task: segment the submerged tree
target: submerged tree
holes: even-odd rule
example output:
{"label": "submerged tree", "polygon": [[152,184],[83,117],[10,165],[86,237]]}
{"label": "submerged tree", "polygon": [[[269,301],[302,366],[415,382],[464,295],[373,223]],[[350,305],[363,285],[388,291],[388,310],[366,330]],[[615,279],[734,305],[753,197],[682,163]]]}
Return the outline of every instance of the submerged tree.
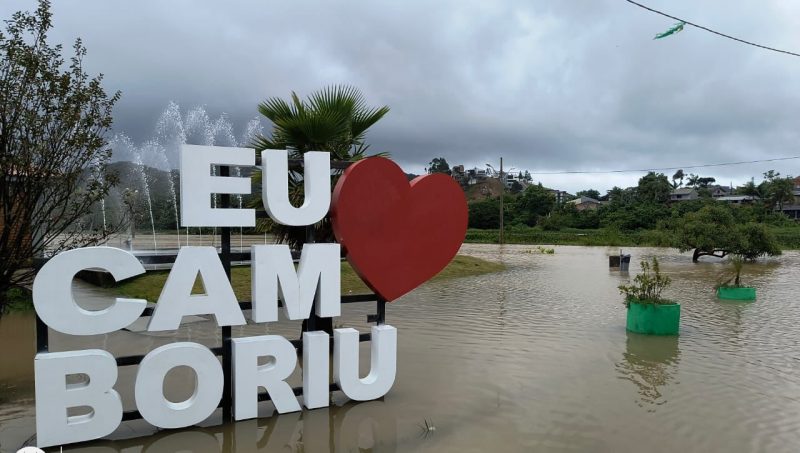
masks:
{"label": "submerged tree", "polygon": [[[359,89],[349,86],[331,86],[312,93],[306,100],[302,100],[292,91],[290,103],[278,97],[269,98],[258,106],[259,112],[273,123],[272,134],[256,136],[253,145],[258,152],[270,149],[289,149],[289,159],[302,159],[305,152],[312,151],[329,151],[333,160],[354,161],[364,158],[369,145],[365,142],[366,131],[390,111],[388,106],[369,107]],[[260,219],[257,229],[274,233],[278,241],[287,243],[295,248],[306,240],[305,229],[277,224],[268,219]],[[290,169],[289,180],[290,201],[297,206],[302,204],[303,196],[302,172]],[[332,241],[333,236],[329,216],[315,226],[317,241]],[[263,210],[260,191],[255,191],[252,205]],[[261,173],[257,172],[253,179],[257,184],[261,184]],[[336,182],[338,173],[331,182]]]}
{"label": "submerged tree", "polygon": [[49,0],[41,0],[35,13],[19,12],[6,22],[6,32],[0,32],[0,179],[0,309],[4,307],[5,294],[12,287],[29,283],[35,272],[32,266],[32,257],[54,254],[66,249],[96,244],[109,234],[105,229],[90,231],[83,221],[93,205],[103,200],[113,182],[112,178],[104,176],[103,169],[111,155],[104,136],[112,122],[112,109],[120,94],[107,96],[101,85],[102,74],[90,79],[82,67],[82,59],[87,53],[79,39],[73,45],[74,55],[67,64],[62,57],[60,45],[51,46],[47,41],[47,32],[52,26]]}
{"label": "submerged tree", "polygon": [[692,259],[696,263],[701,256],[713,256],[721,258],[729,254],[736,254],[748,259],[754,259],[766,255],[779,255],[781,251],[774,236],[764,225],[752,222],[744,223],[737,223],[728,207],[715,205],[707,205],[698,211],[685,214],[679,221],[675,233],[675,247],[682,251],[694,250]]}

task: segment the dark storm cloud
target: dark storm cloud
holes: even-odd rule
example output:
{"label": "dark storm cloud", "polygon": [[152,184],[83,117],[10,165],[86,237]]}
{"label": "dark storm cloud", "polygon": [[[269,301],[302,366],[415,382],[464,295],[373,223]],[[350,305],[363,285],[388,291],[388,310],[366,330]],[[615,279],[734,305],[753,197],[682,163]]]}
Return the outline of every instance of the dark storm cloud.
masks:
{"label": "dark storm cloud", "polygon": [[[503,156],[507,165],[531,171],[668,167],[698,163],[735,161],[799,154],[797,123],[800,94],[800,59],[744,46],[692,28],[664,40],[653,41],[651,37],[674,23],[618,0],[533,1],[351,2],[80,1],[56,3],[54,39],[68,42],[80,35],[89,49],[88,70],[106,73],[106,87],[124,92],[115,114],[117,128],[142,141],[151,135],[157,116],[171,99],[186,107],[203,104],[213,116],[227,112],[239,131],[256,113],[256,104],[268,96],[287,96],[291,89],[303,94],[332,83],[349,83],[360,87],[372,104],[389,104],[392,112],[372,129],[369,138],[374,151],[388,151],[406,168],[419,171],[433,156],[445,156],[451,164],[482,165]],[[799,42],[800,32],[793,22],[800,8],[776,0],[757,2],[650,0],[648,4],[738,36],[782,48]],[[633,185],[638,174],[604,176],[541,176],[543,183],[572,190],[590,186],[606,189],[615,184]],[[699,170],[734,183],[774,167],[786,174],[800,174],[800,164],[792,162]],[[16,9],[33,9],[35,2],[11,0],[0,5],[4,18]]]}

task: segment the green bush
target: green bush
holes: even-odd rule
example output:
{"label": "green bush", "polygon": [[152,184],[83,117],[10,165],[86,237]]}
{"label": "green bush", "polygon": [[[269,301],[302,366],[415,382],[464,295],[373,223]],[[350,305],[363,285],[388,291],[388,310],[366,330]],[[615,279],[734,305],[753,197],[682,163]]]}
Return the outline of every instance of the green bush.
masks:
{"label": "green bush", "polygon": [[482,229],[491,228],[495,228],[499,226],[499,200],[491,199],[485,199],[487,200],[478,201],[469,203],[468,210],[468,224],[470,228],[478,228]]}
{"label": "green bush", "polygon": [[660,267],[657,258],[653,257],[651,261],[641,260],[641,273],[635,276],[633,284],[629,285],[620,285],[618,288],[621,294],[625,296],[625,302],[626,308],[633,299],[639,303],[662,304],[674,304],[674,302],[661,298],[662,291],[671,284],[671,277],[660,274]]}

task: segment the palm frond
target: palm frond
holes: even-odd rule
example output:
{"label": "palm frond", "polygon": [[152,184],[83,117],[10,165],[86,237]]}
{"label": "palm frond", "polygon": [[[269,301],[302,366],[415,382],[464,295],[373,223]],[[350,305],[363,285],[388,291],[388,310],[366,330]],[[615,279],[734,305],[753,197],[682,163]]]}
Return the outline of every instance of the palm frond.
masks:
{"label": "palm frond", "polygon": [[359,91],[352,86],[340,85],[335,85],[324,88],[309,95],[308,102],[310,108],[319,112],[339,112],[346,115],[351,116],[357,107],[364,105],[363,97]]}
{"label": "palm frond", "polygon": [[305,105],[299,98],[297,94],[293,91],[292,91],[291,95],[292,101],[294,108],[295,115],[299,115],[305,113],[306,109]]}
{"label": "palm frond", "polygon": [[362,109],[356,112],[352,120],[351,127],[354,139],[360,139],[369,127],[370,127],[376,123],[386,115],[390,110],[388,106],[379,107],[368,109]]}
{"label": "palm frond", "polygon": [[[369,146],[365,142],[365,132],[390,110],[387,106],[369,108],[362,93],[355,87],[348,85],[333,85],[311,93],[304,101],[293,91],[288,102],[278,98],[270,98],[258,105],[258,111],[273,123],[271,134],[258,136],[253,139],[253,146],[260,151],[266,149],[289,149],[291,158],[299,159],[307,151],[329,151],[335,160],[352,161],[363,159]],[[263,232],[272,232],[278,242],[287,243],[294,249],[305,241],[305,229],[289,227],[277,224],[268,219],[258,219],[256,230]],[[289,201],[296,206],[302,204],[304,196],[302,175],[295,172],[289,172]],[[317,240],[325,242],[333,241],[330,219],[326,217],[314,226]],[[251,206],[261,208],[261,192],[257,191],[253,194]],[[262,179],[261,171],[256,171],[252,179],[257,185]],[[330,183],[335,184],[342,172],[336,171]],[[374,154],[380,156],[388,156],[386,152]]]}
{"label": "palm frond", "polygon": [[260,152],[266,149],[285,149],[286,145],[284,142],[274,140],[274,137],[268,137],[261,135],[256,135],[248,146],[249,146]]}
{"label": "palm frond", "polygon": [[295,112],[290,105],[280,98],[273,97],[266,100],[258,105],[258,112],[273,122],[279,119],[289,118],[295,115]]}

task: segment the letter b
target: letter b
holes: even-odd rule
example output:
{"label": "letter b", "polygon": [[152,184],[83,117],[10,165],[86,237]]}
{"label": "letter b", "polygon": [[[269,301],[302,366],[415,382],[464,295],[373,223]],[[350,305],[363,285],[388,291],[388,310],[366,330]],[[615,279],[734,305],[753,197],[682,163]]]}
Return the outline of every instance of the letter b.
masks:
{"label": "letter b", "polygon": [[[119,425],[122,419],[122,403],[119,395],[113,388],[118,376],[115,358],[104,350],[86,350],[52,353],[39,353],[35,359],[36,424],[38,447],[42,448],[51,446],[91,440],[105,436],[113,432]],[[88,376],[88,382],[73,384],[66,384],[67,375],[84,374]],[[68,416],[67,409],[87,406],[92,410],[87,414]]]}

